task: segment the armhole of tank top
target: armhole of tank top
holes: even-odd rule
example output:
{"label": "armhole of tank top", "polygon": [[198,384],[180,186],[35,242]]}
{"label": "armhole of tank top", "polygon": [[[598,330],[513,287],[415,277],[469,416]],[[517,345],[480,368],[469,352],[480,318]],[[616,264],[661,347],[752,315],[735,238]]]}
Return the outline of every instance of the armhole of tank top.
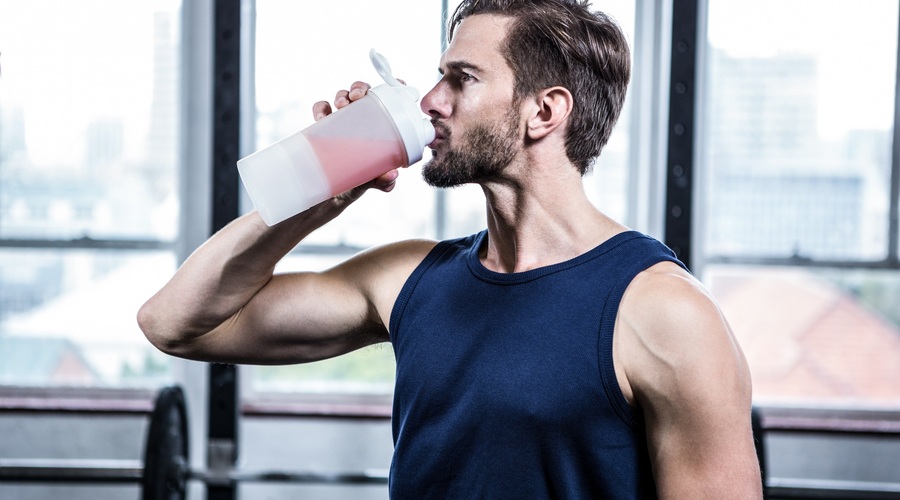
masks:
{"label": "armhole of tank top", "polygon": [[631,427],[637,426],[639,419],[638,411],[627,401],[621,390],[615,370],[613,351],[613,339],[615,331],[615,326],[621,301],[627,288],[638,274],[661,262],[672,262],[684,267],[678,260],[664,254],[658,254],[645,259],[635,266],[636,270],[622,277],[608,295],[602,310],[602,321],[600,327],[598,343],[598,351],[600,375],[603,388],[610,403],[618,415]]}
{"label": "armhole of tank top", "polygon": [[390,325],[388,333],[392,345],[395,340],[394,336],[399,328],[400,319],[412,293],[416,287],[420,279],[431,265],[453,245],[460,240],[445,240],[437,243],[430,251],[414,270],[403,285],[391,311]]}
{"label": "armhole of tank top", "polygon": [[610,404],[622,420],[631,427],[635,427],[635,411],[625,398],[622,392],[616,375],[613,354],[613,339],[619,304],[626,288],[634,276],[631,276],[624,284],[618,283],[614,289],[608,295],[602,310],[600,330],[598,337],[598,352],[600,376],[605,394]]}

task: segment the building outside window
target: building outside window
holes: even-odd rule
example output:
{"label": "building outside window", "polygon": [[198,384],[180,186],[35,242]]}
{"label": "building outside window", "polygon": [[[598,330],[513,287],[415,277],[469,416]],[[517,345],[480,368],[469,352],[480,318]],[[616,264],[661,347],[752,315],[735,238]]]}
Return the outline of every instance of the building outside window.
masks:
{"label": "building outside window", "polygon": [[176,269],[175,242],[179,236],[180,36],[180,2],[176,0],[133,1],[27,2],[0,0],[0,51],[3,65],[0,80],[0,385],[41,386],[156,387],[171,379],[170,360],[149,346],[134,321],[137,308]]}
{"label": "building outside window", "polygon": [[721,303],[750,361],[756,403],[833,407],[900,407],[900,278],[898,274],[896,189],[898,171],[892,160],[898,40],[898,1],[880,0],[852,4],[842,1],[739,1],[709,0],[704,67],[700,167],[705,184],[699,195],[703,277]]}

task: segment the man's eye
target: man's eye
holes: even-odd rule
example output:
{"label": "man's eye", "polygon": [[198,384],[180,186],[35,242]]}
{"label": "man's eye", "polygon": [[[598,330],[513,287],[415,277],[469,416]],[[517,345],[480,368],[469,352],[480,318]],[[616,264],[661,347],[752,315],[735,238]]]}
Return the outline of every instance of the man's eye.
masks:
{"label": "man's eye", "polygon": [[471,74],[465,73],[461,73],[460,78],[459,77],[460,82],[466,82],[473,81],[476,79]]}

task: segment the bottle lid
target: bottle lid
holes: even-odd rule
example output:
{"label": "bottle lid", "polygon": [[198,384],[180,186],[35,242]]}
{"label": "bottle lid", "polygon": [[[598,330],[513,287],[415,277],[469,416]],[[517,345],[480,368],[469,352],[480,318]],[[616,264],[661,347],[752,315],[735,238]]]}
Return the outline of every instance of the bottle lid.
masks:
{"label": "bottle lid", "polygon": [[402,84],[393,76],[387,59],[373,49],[371,49],[369,55],[375,69],[386,83],[370,89],[369,93],[373,94],[384,106],[398,129],[406,151],[409,165],[417,162],[422,159],[424,150],[435,138],[435,130],[429,118],[424,117],[417,103],[421,95],[415,88]]}

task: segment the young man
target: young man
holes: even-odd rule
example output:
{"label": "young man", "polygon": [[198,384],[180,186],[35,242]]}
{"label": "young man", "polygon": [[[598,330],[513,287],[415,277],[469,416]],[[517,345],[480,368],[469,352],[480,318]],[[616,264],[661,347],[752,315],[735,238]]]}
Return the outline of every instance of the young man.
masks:
{"label": "young man", "polygon": [[[621,108],[630,73],[629,48],[619,28],[603,14],[589,12],[585,2],[557,0],[464,0],[451,23],[451,42],[440,63],[442,78],[421,102],[438,130],[423,176],[434,186],[479,183],[486,196],[487,230],[479,234],[450,242],[404,241],[369,250],[325,272],[272,275],[275,264],[308,234],[332,219],[370,187],[390,192],[398,173],[394,171],[270,228],[254,212],[234,221],[197,250],[138,314],[141,327],[154,345],[171,354],[199,360],[265,364],[306,362],[335,356],[378,342],[392,342],[397,359],[391,494],[397,498],[760,498],[761,482],[750,429],[750,379],[744,358],[715,302],[662,244],[616,223],[588,203],[581,177],[607,140]],[[335,96],[338,109],[364,96],[368,86],[359,82]],[[332,112],[324,101],[313,106],[317,118]]]}

